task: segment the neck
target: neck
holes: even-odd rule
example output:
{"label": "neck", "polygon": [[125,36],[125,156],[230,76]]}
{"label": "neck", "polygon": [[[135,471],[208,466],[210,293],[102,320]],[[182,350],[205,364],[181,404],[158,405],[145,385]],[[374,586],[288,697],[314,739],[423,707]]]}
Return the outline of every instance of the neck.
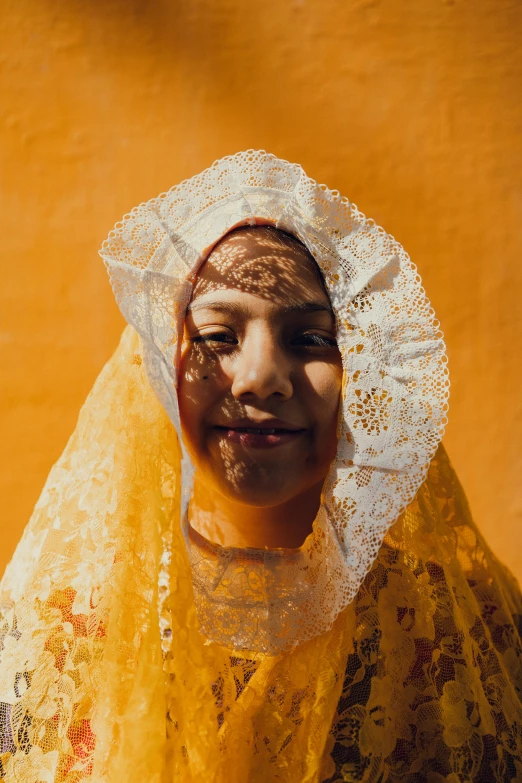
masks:
{"label": "neck", "polygon": [[306,538],[312,531],[312,526],[320,505],[322,482],[311,487],[303,493],[280,505],[269,507],[257,507],[245,505],[229,499],[205,485],[201,479],[196,476],[189,516],[191,526],[206,539],[223,546],[263,549],[289,548],[294,549],[302,546]]}

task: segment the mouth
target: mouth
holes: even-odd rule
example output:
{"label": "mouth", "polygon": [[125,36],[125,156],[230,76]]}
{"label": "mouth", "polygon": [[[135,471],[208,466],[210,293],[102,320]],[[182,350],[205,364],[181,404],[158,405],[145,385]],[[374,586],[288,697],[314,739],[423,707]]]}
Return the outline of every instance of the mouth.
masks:
{"label": "mouth", "polygon": [[242,423],[222,426],[215,426],[214,430],[219,437],[233,443],[238,443],[244,447],[256,449],[265,449],[274,448],[295,442],[301,438],[306,431],[306,428],[298,428],[288,424],[267,421],[254,424],[258,426],[247,426]]}

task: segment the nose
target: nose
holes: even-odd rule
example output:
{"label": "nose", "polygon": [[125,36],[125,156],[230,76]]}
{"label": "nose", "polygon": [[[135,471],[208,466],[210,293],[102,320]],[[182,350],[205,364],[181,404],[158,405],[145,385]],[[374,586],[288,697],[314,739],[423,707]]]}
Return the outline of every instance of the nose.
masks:
{"label": "nose", "polygon": [[233,369],[233,377],[231,390],[233,395],[236,399],[245,401],[251,399],[265,400],[272,396],[276,396],[283,400],[290,398],[293,393],[293,385],[291,375],[291,363],[282,348],[277,343],[275,336],[271,334],[269,330],[261,328],[246,337],[237,353]]}

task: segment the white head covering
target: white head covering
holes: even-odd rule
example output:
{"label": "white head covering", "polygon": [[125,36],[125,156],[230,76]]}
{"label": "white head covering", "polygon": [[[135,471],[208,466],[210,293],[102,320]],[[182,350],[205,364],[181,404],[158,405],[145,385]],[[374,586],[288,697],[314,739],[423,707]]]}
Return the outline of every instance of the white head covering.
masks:
{"label": "white head covering", "polygon": [[[329,629],[340,611],[354,598],[378,551],[387,530],[413,498],[424,479],[445,427],[449,385],[444,340],[414,264],[397,241],[360,212],[349,200],[308,178],[302,168],[262,151],[248,151],[218,160],[209,169],[134,209],[116,225],[101,249],[120,310],[141,335],[149,380],[181,438],[176,386],[184,316],[198,269],[216,243],[234,227],[265,222],[294,235],[307,247],[321,269],[337,322],[337,339],[343,362],[343,385],[337,454],[324,485],[322,504],[311,534],[299,550],[257,550],[193,544],[185,512],[191,495],[193,468],[185,451],[182,472],[182,527],[191,558],[194,590],[201,630],[213,640],[236,649],[276,652],[300,643]],[[170,555],[164,552],[164,563],[167,570]]]}

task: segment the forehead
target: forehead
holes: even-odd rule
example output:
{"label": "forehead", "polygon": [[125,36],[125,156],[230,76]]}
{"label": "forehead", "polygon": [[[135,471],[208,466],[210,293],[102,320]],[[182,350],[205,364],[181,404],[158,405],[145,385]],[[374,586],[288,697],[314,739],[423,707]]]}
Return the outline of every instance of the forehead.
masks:
{"label": "forehead", "polygon": [[315,299],[321,302],[328,302],[321,275],[313,258],[301,243],[276,229],[264,227],[247,227],[230,233],[219,242],[200,269],[193,292],[193,300],[210,292],[234,290],[279,302],[297,301]]}

